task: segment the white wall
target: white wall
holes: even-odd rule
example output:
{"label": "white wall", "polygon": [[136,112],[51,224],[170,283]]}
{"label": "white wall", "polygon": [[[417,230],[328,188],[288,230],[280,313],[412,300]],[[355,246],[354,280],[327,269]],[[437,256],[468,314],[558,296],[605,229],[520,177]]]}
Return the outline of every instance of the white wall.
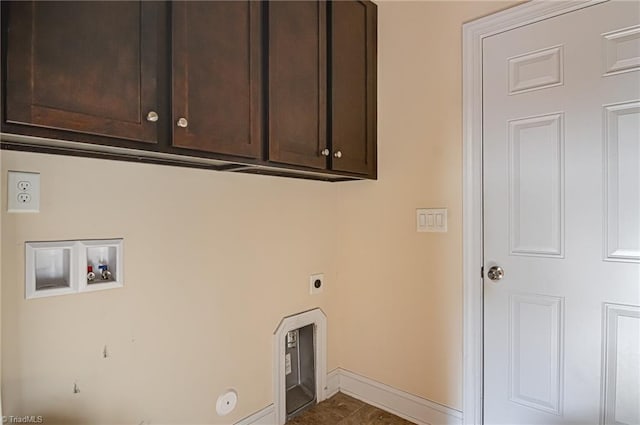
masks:
{"label": "white wall", "polygon": [[[329,183],[7,151],[1,157],[2,176],[9,170],[40,171],[42,176],[42,211],[38,214],[6,214],[6,188],[2,184],[1,305],[2,347],[2,389],[6,415],[45,415],[48,423],[231,423],[272,403],[271,372],[271,336],[281,317],[318,306],[328,314],[328,370],[339,366],[425,398],[460,409],[462,372],[461,93],[461,23],[513,4],[502,2],[388,2],[379,2],[379,181]],[[118,290],[24,301],[24,241],[84,238],[125,237],[125,287]],[[448,207],[450,232],[443,234],[415,233],[415,207]],[[234,414],[220,419],[215,413],[215,398],[229,386],[239,390],[240,403]],[[324,271],[327,284],[323,295],[308,296],[308,275]],[[105,344],[111,357],[101,357]],[[72,394],[76,382],[81,393]]]}
{"label": "white wall", "polygon": [[[2,294],[3,392],[6,415],[42,414],[52,423],[139,423],[144,420],[154,423],[230,423],[272,403],[272,335],[281,318],[319,305],[330,318],[334,315],[329,299],[336,290],[338,185],[319,182],[217,172],[180,168],[5,151],[2,156],[2,174],[9,170],[40,171],[42,184],[41,212],[37,214],[2,214]],[[125,245],[125,288],[116,290],[30,300],[24,300],[24,241],[92,238],[123,237]],[[215,414],[215,399],[228,387],[236,388],[241,399],[235,413],[222,419]],[[309,297],[309,274],[324,271],[328,283],[324,294]],[[331,336],[335,322],[328,321],[329,344],[336,346]],[[329,368],[339,366],[329,351]],[[110,358],[101,357],[106,344]],[[73,395],[74,382],[81,391]]]}
{"label": "white wall", "polygon": [[[379,180],[375,182],[340,184],[341,206],[339,215],[344,226],[341,235],[338,271],[341,291],[337,310],[340,315],[339,342],[336,355],[342,367],[411,393],[457,409],[462,407],[462,89],[462,23],[509,6],[514,2],[456,1],[382,1],[378,3],[379,21],[379,90],[378,94]],[[449,213],[448,233],[416,233],[415,208],[446,207]]]}

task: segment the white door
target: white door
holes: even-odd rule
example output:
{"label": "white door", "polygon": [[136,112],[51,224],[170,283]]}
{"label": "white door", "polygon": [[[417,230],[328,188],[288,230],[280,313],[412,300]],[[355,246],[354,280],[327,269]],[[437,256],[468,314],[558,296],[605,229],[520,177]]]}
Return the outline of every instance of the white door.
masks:
{"label": "white door", "polygon": [[[595,5],[486,38],[483,45],[483,95],[484,299],[484,423],[489,424],[640,424],[640,1],[622,1]],[[486,277],[491,266],[501,266],[505,277],[494,281]]]}

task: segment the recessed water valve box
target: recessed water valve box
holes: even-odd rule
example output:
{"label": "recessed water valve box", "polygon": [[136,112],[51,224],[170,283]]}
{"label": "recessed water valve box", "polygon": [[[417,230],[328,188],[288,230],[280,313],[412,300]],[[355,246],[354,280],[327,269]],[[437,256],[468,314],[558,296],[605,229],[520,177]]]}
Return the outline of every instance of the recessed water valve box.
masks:
{"label": "recessed water valve box", "polygon": [[65,241],[57,242],[26,242],[25,294],[26,298],[35,298],[73,293],[78,291],[77,268],[77,248],[74,242]]}
{"label": "recessed water valve box", "polygon": [[123,239],[109,239],[107,240],[90,240],[80,241],[81,249],[80,255],[81,273],[80,291],[89,291],[107,289],[123,286],[123,275],[122,271],[123,253]]}
{"label": "recessed water valve box", "polygon": [[57,241],[47,242],[26,242],[25,275],[25,295],[27,299],[114,288],[123,286],[123,239],[106,239],[102,240]]}

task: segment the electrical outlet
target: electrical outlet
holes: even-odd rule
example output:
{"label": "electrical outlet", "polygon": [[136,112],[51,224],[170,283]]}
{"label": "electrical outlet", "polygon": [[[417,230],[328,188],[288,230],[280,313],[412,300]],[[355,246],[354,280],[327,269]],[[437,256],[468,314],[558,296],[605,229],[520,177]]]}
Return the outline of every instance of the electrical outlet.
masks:
{"label": "electrical outlet", "polygon": [[19,194],[18,192],[17,199],[18,203],[23,204],[28,204],[31,202],[31,198],[32,199],[30,194],[24,192],[20,192]]}
{"label": "electrical outlet", "polygon": [[318,294],[322,292],[323,292],[324,286],[325,285],[324,278],[324,274],[320,273],[321,274],[314,274],[310,276],[310,294]]}
{"label": "electrical outlet", "polygon": [[19,181],[17,185],[18,190],[21,192],[26,192],[30,191],[32,187],[32,183],[30,181],[26,180],[22,181]]}
{"label": "electrical outlet", "polygon": [[40,174],[33,172],[26,172],[8,171],[7,180],[8,187],[7,196],[7,212],[39,212],[40,194]]}

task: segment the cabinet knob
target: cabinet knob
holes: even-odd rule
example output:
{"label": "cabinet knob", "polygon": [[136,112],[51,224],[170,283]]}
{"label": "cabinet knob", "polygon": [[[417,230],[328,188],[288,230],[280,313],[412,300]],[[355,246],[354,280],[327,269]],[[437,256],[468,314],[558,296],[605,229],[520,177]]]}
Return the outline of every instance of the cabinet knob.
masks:
{"label": "cabinet knob", "polygon": [[330,152],[329,149],[326,148],[324,149],[320,152],[322,156],[329,156]]}
{"label": "cabinet knob", "polygon": [[181,118],[178,119],[177,124],[178,127],[185,128],[188,126],[188,122],[186,118],[181,117]]}
{"label": "cabinet knob", "polygon": [[334,155],[335,158],[341,158],[342,156],[342,152],[339,150],[335,152]]}
{"label": "cabinet knob", "polygon": [[150,122],[157,122],[159,118],[159,117],[158,113],[152,110],[153,111],[149,111],[146,117],[146,120]]}

